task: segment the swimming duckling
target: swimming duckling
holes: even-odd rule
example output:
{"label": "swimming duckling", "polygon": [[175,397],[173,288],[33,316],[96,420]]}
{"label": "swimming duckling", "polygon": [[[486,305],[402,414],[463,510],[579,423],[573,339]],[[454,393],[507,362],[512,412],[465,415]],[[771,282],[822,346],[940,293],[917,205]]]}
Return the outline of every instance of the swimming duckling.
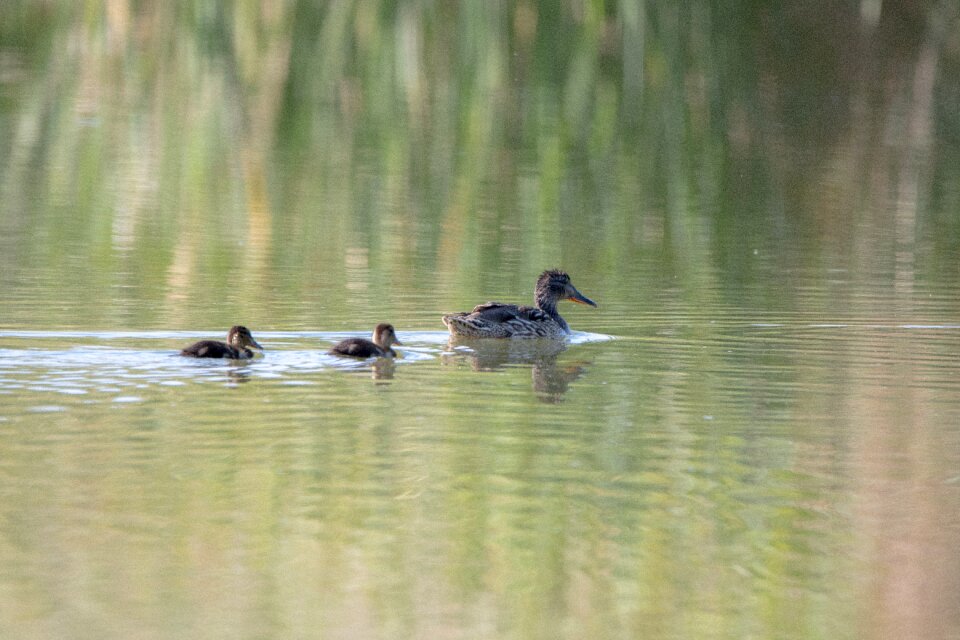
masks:
{"label": "swimming duckling", "polygon": [[472,312],[463,312],[444,315],[442,319],[452,335],[479,338],[534,338],[539,337],[558,338],[571,333],[569,326],[557,311],[557,303],[563,299],[596,307],[596,303],[584,296],[573,286],[569,274],[559,270],[547,270],[540,275],[535,286],[535,307],[521,306],[490,302],[476,306]]}
{"label": "swimming duckling", "polygon": [[245,326],[233,326],[228,333],[226,342],[211,340],[205,340],[197,342],[183,349],[179,355],[190,357],[205,358],[247,359],[253,357],[253,353],[248,347],[252,346],[259,350],[264,350],[253,338],[251,332]]}
{"label": "swimming duckling", "polygon": [[393,357],[397,355],[390,345],[403,345],[396,337],[395,329],[391,324],[381,323],[376,326],[371,340],[360,338],[348,338],[338,343],[328,352],[330,355],[347,356],[366,359],[372,357]]}

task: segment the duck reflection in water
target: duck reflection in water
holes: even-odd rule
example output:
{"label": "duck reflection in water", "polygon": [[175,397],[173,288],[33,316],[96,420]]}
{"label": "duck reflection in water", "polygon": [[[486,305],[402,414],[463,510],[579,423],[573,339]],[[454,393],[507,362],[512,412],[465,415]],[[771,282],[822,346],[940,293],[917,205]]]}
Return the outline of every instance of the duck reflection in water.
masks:
{"label": "duck reflection in water", "polygon": [[225,370],[225,374],[228,381],[228,386],[234,387],[249,382],[251,379],[252,373],[251,369],[247,363],[237,363],[236,365]]}
{"label": "duck reflection in water", "polygon": [[396,364],[393,358],[379,358],[372,363],[372,378],[377,381],[393,380],[396,368]]}
{"label": "duck reflection in water", "polygon": [[558,358],[568,347],[567,342],[549,339],[517,340],[477,340],[454,337],[448,343],[448,352],[442,356],[442,363],[447,364],[467,363],[475,371],[495,371],[514,364],[531,365],[532,386],[540,401],[553,404],[561,402],[572,383],[586,373],[590,362],[576,361],[559,363]]}

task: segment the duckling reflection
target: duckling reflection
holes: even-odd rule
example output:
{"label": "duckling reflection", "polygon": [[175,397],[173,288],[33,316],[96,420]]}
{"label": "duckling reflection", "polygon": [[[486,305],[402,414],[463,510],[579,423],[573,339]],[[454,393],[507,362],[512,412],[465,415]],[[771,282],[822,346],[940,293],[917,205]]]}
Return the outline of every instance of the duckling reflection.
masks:
{"label": "duckling reflection", "polygon": [[440,357],[445,365],[466,362],[476,371],[495,371],[512,364],[531,364],[532,387],[540,400],[547,403],[557,403],[562,401],[571,384],[586,372],[589,363],[580,361],[558,363],[558,356],[569,348],[566,342],[551,340],[495,340],[473,340],[453,337],[448,344],[449,352]]}
{"label": "duckling reflection", "polygon": [[250,382],[252,374],[250,366],[246,363],[238,363],[235,365],[225,370],[225,374],[228,381],[228,386],[236,386]]}
{"label": "duckling reflection", "polygon": [[379,358],[372,363],[372,378],[376,381],[381,381],[392,380],[396,369],[396,365],[393,358]]}

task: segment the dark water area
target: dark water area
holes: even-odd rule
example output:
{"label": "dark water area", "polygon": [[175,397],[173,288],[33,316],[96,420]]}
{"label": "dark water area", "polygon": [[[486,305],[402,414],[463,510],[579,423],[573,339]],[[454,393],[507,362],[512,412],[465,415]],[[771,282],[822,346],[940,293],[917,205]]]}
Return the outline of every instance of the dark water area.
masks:
{"label": "dark water area", "polygon": [[[321,637],[334,638],[956,638],[960,630],[960,247],[960,10],[955,2],[751,3],[330,3],[62,3],[6,2],[0,35],[0,630],[17,638]],[[560,303],[573,332],[567,340],[452,341],[439,317],[490,300],[530,305],[538,273],[560,266],[599,308]],[[235,323],[249,326],[265,353],[250,361],[197,361],[176,354],[195,339],[221,339]],[[378,322],[392,322],[403,344],[395,361],[345,361],[326,353],[342,337],[368,336]]]}

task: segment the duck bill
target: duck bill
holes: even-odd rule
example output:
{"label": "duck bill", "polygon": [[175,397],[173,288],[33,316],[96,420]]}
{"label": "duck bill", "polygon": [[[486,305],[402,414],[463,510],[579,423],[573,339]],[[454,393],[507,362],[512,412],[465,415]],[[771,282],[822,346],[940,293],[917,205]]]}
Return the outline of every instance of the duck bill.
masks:
{"label": "duck bill", "polygon": [[576,303],[595,307],[599,306],[595,302],[584,296],[578,291],[574,289],[571,293],[568,299]]}
{"label": "duck bill", "polygon": [[257,342],[255,340],[251,339],[250,344],[252,346],[261,351],[261,352],[264,351],[263,347]]}
{"label": "duck bill", "polygon": [[392,342],[390,343],[393,345],[403,346],[403,343],[399,341],[396,337],[394,337]]}

